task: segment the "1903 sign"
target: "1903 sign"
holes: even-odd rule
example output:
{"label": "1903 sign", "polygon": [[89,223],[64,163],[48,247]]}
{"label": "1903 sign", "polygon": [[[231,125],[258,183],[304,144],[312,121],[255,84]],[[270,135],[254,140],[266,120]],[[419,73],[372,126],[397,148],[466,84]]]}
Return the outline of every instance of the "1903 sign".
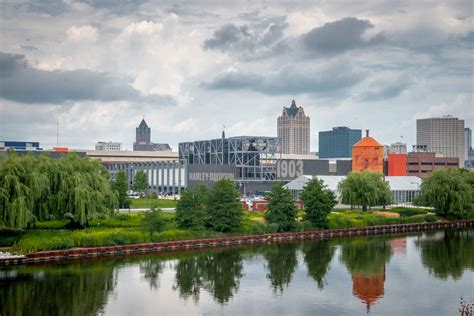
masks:
{"label": "1903 sign", "polygon": [[295,178],[300,176],[304,174],[304,168],[303,170],[304,165],[303,160],[279,160],[277,163],[277,177],[278,179],[285,178]]}

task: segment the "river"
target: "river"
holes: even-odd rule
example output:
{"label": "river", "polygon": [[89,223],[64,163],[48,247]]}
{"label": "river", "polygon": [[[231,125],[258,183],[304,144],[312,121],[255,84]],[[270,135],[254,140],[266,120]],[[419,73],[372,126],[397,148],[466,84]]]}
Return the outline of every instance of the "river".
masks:
{"label": "river", "polygon": [[461,297],[468,303],[474,301],[474,229],[458,231],[451,230],[396,236],[368,237],[287,243],[187,252],[129,256],[120,258],[106,258],[87,261],[23,266],[0,268],[0,315],[7,315],[263,315],[458,315]]}

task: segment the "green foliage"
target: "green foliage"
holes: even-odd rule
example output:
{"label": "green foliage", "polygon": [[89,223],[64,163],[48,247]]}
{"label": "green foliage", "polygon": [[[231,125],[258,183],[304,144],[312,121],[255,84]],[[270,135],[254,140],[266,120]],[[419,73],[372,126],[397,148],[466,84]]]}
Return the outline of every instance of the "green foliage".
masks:
{"label": "green foliage", "polygon": [[142,228],[151,235],[154,233],[163,229],[165,225],[165,221],[164,219],[161,215],[161,210],[157,209],[153,207],[151,210],[145,212],[142,221]]}
{"label": "green foliage", "polygon": [[135,175],[133,180],[132,189],[133,190],[137,192],[141,195],[145,194],[144,193],[148,188],[149,183],[148,182],[148,178],[147,174],[143,171],[142,170],[138,170]]}
{"label": "green foliage", "polygon": [[237,232],[241,227],[242,213],[242,206],[239,200],[240,195],[236,188],[233,180],[226,178],[214,182],[213,188],[209,190],[208,197],[208,227],[219,232]]}
{"label": "green foliage", "polygon": [[52,159],[45,156],[35,157],[29,155],[19,156],[9,153],[7,158],[0,160],[0,221],[7,227],[23,228],[33,224],[37,220],[41,221],[54,218],[62,219],[67,212],[72,215],[71,220],[79,225],[86,226],[93,219],[100,215],[112,215],[111,211],[117,207],[117,196],[111,188],[109,183],[107,170],[97,161],[86,158],[80,158],[73,154],[59,159]]}
{"label": "green foliage", "polygon": [[184,229],[190,229],[199,230],[205,228],[207,217],[207,207],[208,191],[205,185],[201,184],[193,189],[184,190],[176,207],[176,222],[178,227]]}
{"label": "green foliage", "polygon": [[112,189],[116,191],[118,195],[118,199],[120,208],[128,208],[130,205],[130,201],[128,197],[128,178],[125,172],[125,171],[122,170],[117,173],[116,179],[112,181]]}
{"label": "green foliage", "polygon": [[384,206],[391,203],[391,192],[388,183],[384,181],[383,176],[381,173],[369,171],[364,171],[362,172],[351,172],[339,185],[339,190],[341,194],[343,204],[351,205],[352,209],[355,205],[360,205],[364,211],[367,211],[369,206],[373,206],[380,205]]}
{"label": "green foliage", "polygon": [[269,202],[267,206],[267,211],[265,214],[265,218],[268,223],[278,224],[278,232],[282,232],[291,231],[296,228],[296,209],[290,191],[283,187],[283,183],[278,183],[273,186],[271,190],[267,196]]}
{"label": "green foliage", "polygon": [[463,169],[440,169],[433,172],[426,178],[423,181],[421,186],[420,195],[417,201],[420,204],[433,207],[438,214],[447,217],[463,219],[468,217],[470,213],[474,211],[474,173],[468,171]]}
{"label": "green foliage", "polygon": [[305,221],[309,221],[315,228],[320,228],[324,229],[328,227],[327,215],[331,212],[333,208],[337,203],[334,193],[325,186],[322,180],[320,180],[315,177],[306,184],[302,193],[301,194],[301,200],[303,201],[305,213],[304,218]]}

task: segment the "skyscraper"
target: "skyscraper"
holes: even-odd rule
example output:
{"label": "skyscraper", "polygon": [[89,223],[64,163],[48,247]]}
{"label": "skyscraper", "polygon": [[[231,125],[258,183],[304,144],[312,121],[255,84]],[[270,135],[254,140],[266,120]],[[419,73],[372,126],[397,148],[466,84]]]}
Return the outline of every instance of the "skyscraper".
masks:
{"label": "skyscraper", "polygon": [[435,118],[417,119],[417,145],[426,146],[428,152],[442,153],[446,157],[458,157],[460,167],[464,166],[465,153],[464,155],[465,147],[464,120],[447,115],[439,118]]}
{"label": "skyscraper", "polygon": [[136,140],[133,145],[133,151],[162,151],[171,150],[170,144],[156,143],[151,143],[151,128],[147,124],[143,118],[141,122],[136,129]]}
{"label": "skyscraper", "polygon": [[361,139],[362,131],[358,129],[351,129],[342,125],[341,127],[335,127],[330,131],[323,131],[319,132],[319,158],[350,158],[352,155],[352,148],[354,144]]}
{"label": "skyscraper", "polygon": [[292,103],[290,107],[284,107],[282,115],[277,119],[277,132],[281,147],[281,152],[284,154],[309,154],[310,150],[310,118],[306,116],[302,107],[297,107],[294,99]]}
{"label": "skyscraper", "polygon": [[469,160],[469,153],[472,149],[472,131],[470,128],[466,127],[464,130],[465,139],[464,140],[465,144],[464,148],[465,146],[465,156],[464,161]]}

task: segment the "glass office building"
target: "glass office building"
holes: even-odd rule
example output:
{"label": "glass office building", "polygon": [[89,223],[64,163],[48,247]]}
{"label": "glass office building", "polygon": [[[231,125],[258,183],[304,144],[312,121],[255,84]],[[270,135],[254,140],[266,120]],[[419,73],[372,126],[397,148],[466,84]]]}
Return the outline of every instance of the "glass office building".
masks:
{"label": "glass office building", "polygon": [[359,129],[351,129],[347,127],[343,126],[341,127],[335,127],[329,131],[323,131],[319,132],[319,158],[348,158],[352,157],[352,148],[355,143],[361,139],[362,131]]}

